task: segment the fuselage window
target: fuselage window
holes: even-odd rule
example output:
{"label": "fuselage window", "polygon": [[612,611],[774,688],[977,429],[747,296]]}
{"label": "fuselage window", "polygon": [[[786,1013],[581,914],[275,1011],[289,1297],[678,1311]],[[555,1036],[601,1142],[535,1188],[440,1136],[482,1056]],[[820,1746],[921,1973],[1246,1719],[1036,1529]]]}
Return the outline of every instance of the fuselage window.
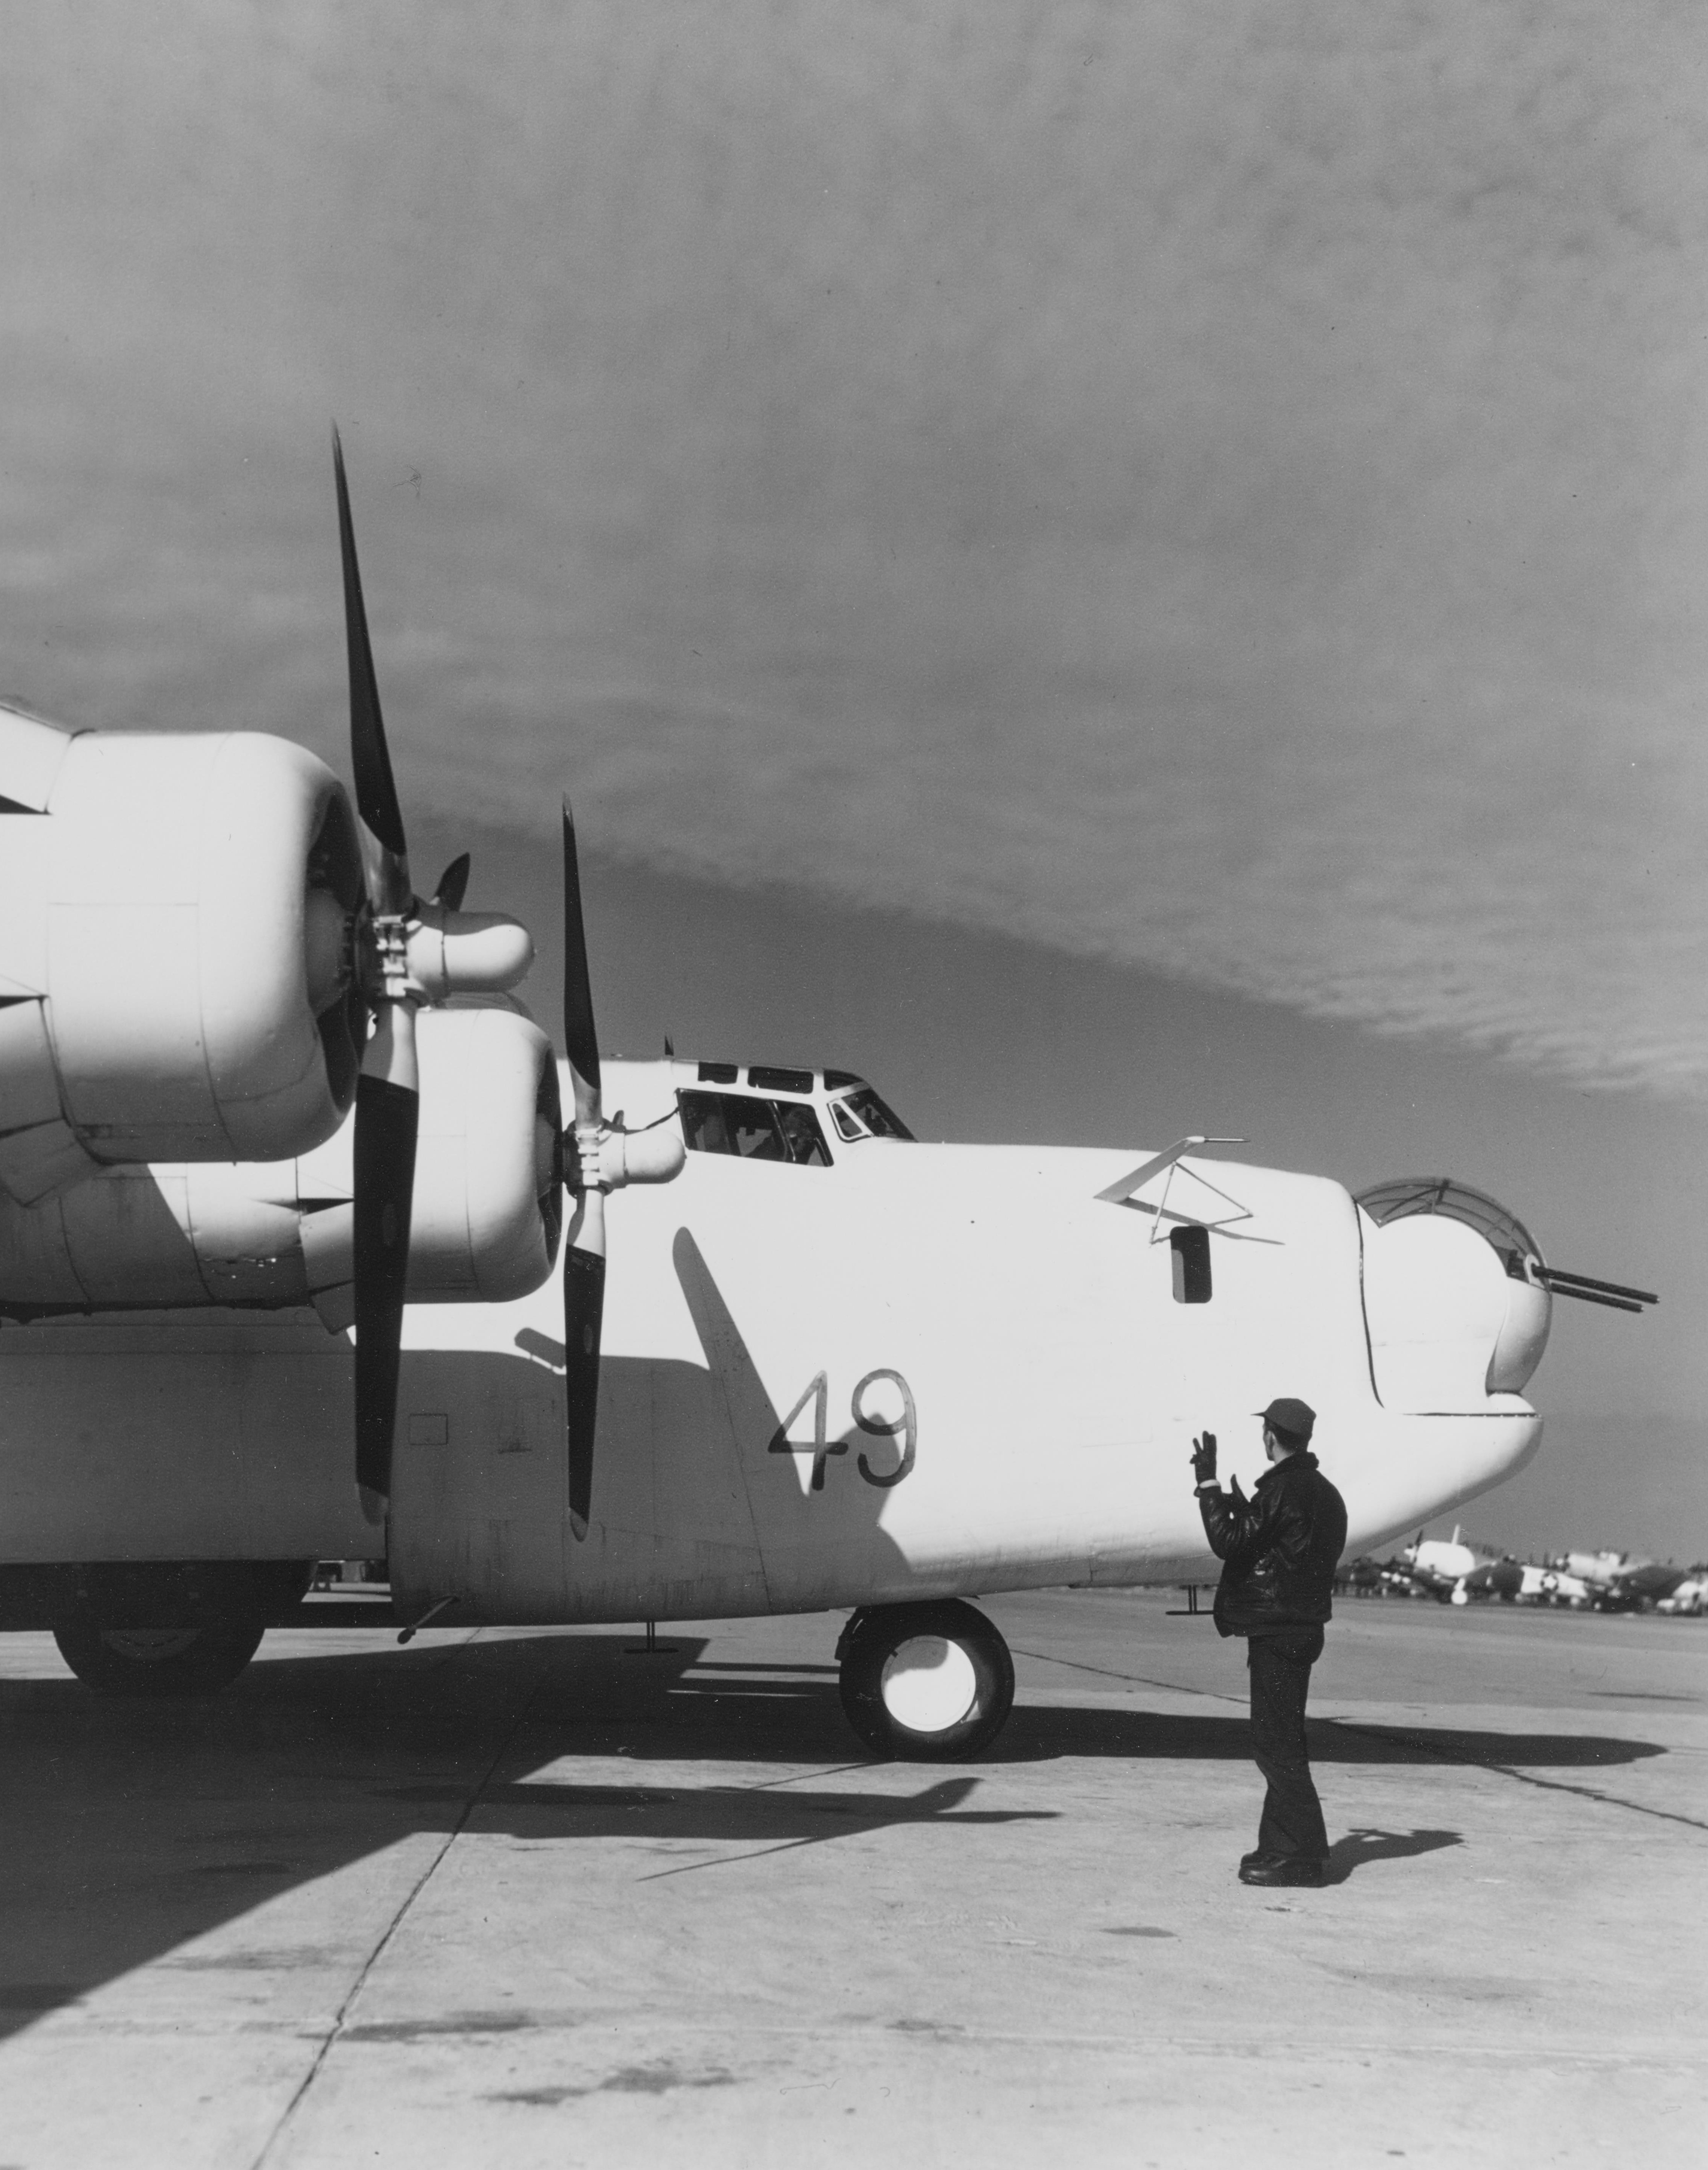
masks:
{"label": "fuselage window", "polygon": [[862,1086],[846,1095],[846,1104],[859,1118],[871,1135],[877,1137],[914,1142],[913,1135],[870,1086]]}
{"label": "fuselage window", "polygon": [[831,1158],[812,1108],[804,1104],[777,1103],[743,1094],[683,1091],[679,1095],[686,1145],[691,1151],[809,1166],[830,1166]]}
{"label": "fuselage window", "polygon": [[1209,1303],[1212,1299],[1212,1276],[1209,1230],[1203,1225],[1189,1224],[1176,1227],[1170,1234],[1173,1297],[1178,1302],[1190,1304]]}

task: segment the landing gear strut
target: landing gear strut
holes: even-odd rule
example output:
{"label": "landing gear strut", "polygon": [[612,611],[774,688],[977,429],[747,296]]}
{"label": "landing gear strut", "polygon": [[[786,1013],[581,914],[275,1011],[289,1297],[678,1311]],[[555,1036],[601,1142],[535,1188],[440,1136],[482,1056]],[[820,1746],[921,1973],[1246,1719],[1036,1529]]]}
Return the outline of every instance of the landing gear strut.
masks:
{"label": "landing gear strut", "polygon": [[974,1756],[995,1737],[1010,1713],[1016,1686],[1008,1647],[990,1622],[974,1606],[960,1600],[862,1607],[850,1619],[837,1645],[841,1697],[845,1713],[859,1738],[879,1756],[915,1761],[949,1761]]}

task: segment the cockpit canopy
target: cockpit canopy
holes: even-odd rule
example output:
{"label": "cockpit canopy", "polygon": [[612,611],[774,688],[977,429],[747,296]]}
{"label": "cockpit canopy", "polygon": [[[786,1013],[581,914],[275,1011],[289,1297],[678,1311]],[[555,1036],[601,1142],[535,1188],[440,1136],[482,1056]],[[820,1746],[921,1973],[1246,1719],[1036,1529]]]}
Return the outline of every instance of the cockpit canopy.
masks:
{"label": "cockpit canopy", "polygon": [[853,1073],[702,1061],[696,1066],[694,1084],[676,1089],[688,1151],[810,1167],[829,1167],[835,1162],[830,1136],[845,1146],[875,1141],[912,1141],[912,1133],[868,1083]]}

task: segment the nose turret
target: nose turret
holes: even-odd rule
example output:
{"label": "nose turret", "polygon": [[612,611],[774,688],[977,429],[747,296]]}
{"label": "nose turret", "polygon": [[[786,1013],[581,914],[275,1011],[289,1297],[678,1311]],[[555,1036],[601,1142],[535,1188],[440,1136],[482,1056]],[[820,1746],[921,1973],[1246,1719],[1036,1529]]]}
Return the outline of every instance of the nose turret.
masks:
{"label": "nose turret", "polygon": [[1449,1179],[1404,1179],[1377,1185],[1357,1198],[1364,1247],[1364,1300],[1375,1389],[1385,1406],[1440,1414],[1479,1409],[1492,1394],[1519,1393],[1540,1364],[1551,1330],[1551,1293],[1539,1249],[1522,1222],[1497,1201]]}

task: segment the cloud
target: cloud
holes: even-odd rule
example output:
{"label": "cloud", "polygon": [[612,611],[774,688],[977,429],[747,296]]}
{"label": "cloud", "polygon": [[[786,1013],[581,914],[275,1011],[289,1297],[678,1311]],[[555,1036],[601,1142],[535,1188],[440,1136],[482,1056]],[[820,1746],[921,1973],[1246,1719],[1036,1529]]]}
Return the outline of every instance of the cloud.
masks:
{"label": "cloud", "polygon": [[1671,88],[1700,58],[1685,19],[1659,5],[1599,15],[1445,1],[1430,7],[1067,8],[542,8],[396,21],[306,6],[267,19],[124,7],[14,26],[0,170],[12,238],[0,269],[8,391],[0,519],[14,686],[77,721],[260,724],[337,748],[342,666],[323,432],[344,418],[398,767],[425,803],[522,823],[562,781],[606,848],[745,883],[779,879],[1158,967],[1385,1030],[1452,1034],[1590,1085],[1708,1092],[1703,567],[1708,510],[1699,393],[1705,158]]}

